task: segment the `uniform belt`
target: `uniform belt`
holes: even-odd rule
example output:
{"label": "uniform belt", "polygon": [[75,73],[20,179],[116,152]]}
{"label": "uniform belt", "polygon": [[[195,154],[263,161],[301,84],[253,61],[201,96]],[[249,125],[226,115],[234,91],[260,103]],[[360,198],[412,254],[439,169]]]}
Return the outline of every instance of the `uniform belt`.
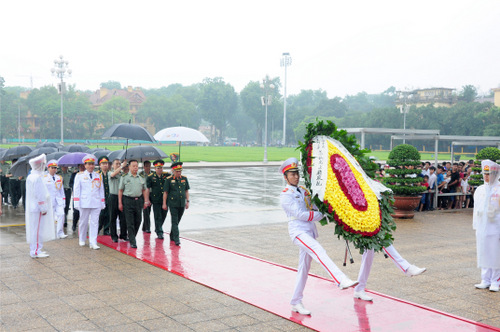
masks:
{"label": "uniform belt", "polygon": [[138,199],[142,198],[142,196],[136,197],[126,196],[122,196],[128,199],[135,200],[140,200]]}

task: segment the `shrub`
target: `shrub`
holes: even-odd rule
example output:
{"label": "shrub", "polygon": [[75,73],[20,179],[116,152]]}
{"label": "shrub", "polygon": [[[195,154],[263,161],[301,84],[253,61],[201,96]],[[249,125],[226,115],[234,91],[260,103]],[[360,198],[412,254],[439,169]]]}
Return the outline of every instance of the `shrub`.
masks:
{"label": "shrub", "polygon": [[[479,151],[476,155],[476,163],[481,165],[481,161],[488,159],[494,161],[500,160],[500,149],[493,147],[486,147]],[[469,182],[470,186],[478,186],[484,184],[483,178],[480,167],[476,168],[473,168],[473,170],[479,173],[471,175]]]}
{"label": "shrub", "polygon": [[395,195],[417,195],[423,192],[427,189],[425,186],[420,186],[422,179],[418,177],[411,177],[412,174],[418,175],[421,171],[417,169],[406,169],[407,166],[416,166],[420,164],[420,154],[416,148],[407,144],[404,144],[394,147],[390,153],[387,161],[388,165],[396,169],[389,169],[385,172],[390,175],[394,175],[394,177],[387,177],[383,179],[385,185],[393,191]]}

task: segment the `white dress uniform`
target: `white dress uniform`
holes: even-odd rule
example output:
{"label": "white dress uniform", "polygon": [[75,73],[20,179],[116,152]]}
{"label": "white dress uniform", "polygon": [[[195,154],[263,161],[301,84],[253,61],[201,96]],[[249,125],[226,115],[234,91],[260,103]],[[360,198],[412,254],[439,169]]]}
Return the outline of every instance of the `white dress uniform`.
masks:
{"label": "white dress uniform", "polygon": [[[303,187],[296,187],[288,184],[283,191],[280,196],[281,205],[288,218],[288,224],[289,234],[294,244],[300,247],[298,272],[293,296],[291,302],[292,306],[301,304],[304,290],[308,276],[312,258],[322,266],[338,285],[345,284],[352,286],[353,282],[344,274],[328,256],[325,250],[316,239],[318,235],[315,222],[320,220],[325,216],[321,213],[313,210],[310,201],[310,193]],[[281,169],[282,173],[286,172],[286,164],[292,159],[292,162],[297,163],[295,158],[291,158],[282,165]]]}
{"label": "white dress uniform", "polygon": [[478,187],[474,194],[473,228],[476,230],[477,252],[477,257],[478,267],[481,268],[481,284],[476,285],[477,288],[485,288],[489,287],[493,291],[498,291],[500,284],[500,182],[498,181],[500,176],[500,165],[488,160],[482,160],[483,173],[489,171],[490,177],[490,181]]}
{"label": "white dress uniform", "polygon": [[86,241],[87,229],[89,233],[89,244],[91,248],[97,249],[97,238],[99,222],[99,216],[101,209],[105,208],[104,188],[102,179],[100,174],[94,171],[90,174],[87,170],[79,173],[75,176],[73,193],[74,201],[74,208],[80,210],[79,235],[79,242],[80,246],[84,246]]}
{"label": "white dress uniform", "polygon": [[[55,219],[57,223],[57,229],[56,233],[58,238],[65,238],[66,236],[64,233],[64,218],[65,196],[63,185],[63,180],[61,176],[56,174],[52,177],[49,173],[45,173],[43,177],[43,181],[46,186],[50,196],[52,205],[53,213]],[[54,166],[54,161],[50,161],[46,167],[57,166],[56,162]]]}
{"label": "white dress uniform", "polygon": [[25,215],[26,223],[26,234],[27,242],[30,243],[30,254],[32,258],[45,257],[49,255],[42,251],[44,242],[55,239],[56,235],[53,219],[50,196],[43,182],[43,173],[45,168],[46,158],[44,153],[38,157],[34,158],[29,161],[32,169],[31,173],[26,180],[26,211]]}

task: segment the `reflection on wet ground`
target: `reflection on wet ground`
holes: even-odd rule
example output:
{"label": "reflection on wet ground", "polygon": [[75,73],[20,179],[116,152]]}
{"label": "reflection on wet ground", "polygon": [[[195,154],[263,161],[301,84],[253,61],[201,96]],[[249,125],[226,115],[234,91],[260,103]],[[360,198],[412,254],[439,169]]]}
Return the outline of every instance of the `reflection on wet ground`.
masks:
{"label": "reflection on wet ground", "polygon": [[187,176],[191,185],[190,196],[190,209],[186,211],[180,226],[180,230],[190,230],[249,225],[281,222],[286,220],[279,203],[279,195],[284,186],[283,179],[280,175],[278,167],[239,167],[237,168],[202,169],[184,169],[183,174]]}
{"label": "reflection on wet ground", "polygon": [[[192,231],[217,228],[285,222],[286,218],[279,205],[279,195],[284,186],[284,181],[279,172],[279,167],[269,166],[265,167],[239,167],[217,168],[185,168],[183,174],[188,177],[190,185],[190,207],[185,213],[179,226],[181,231],[188,230]],[[21,206],[17,210],[3,205],[4,214],[0,219],[0,243],[5,244],[15,242],[25,241],[24,212]],[[170,231],[170,214],[168,214],[164,224],[164,230]],[[71,225],[72,211],[68,212],[69,225]],[[152,211],[151,220],[154,228],[154,216]],[[66,229],[71,235],[71,226]]]}

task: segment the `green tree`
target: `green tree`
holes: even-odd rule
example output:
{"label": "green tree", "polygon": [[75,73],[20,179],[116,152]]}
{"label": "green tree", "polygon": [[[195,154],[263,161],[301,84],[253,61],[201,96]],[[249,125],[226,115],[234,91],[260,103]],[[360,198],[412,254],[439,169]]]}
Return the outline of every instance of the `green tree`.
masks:
{"label": "green tree", "polygon": [[224,139],[224,135],[228,122],[235,111],[237,106],[237,95],[233,87],[229,84],[224,82],[223,78],[218,77],[214,78],[205,78],[201,86],[198,104],[202,117],[206,120],[211,123],[212,127],[218,130],[218,134],[213,141],[223,144]]}
{"label": "green tree", "polygon": [[467,85],[463,86],[461,91],[458,96],[459,100],[470,103],[470,102],[474,102],[477,96],[478,95],[477,90],[473,85]]}
{"label": "green tree", "polygon": [[130,108],[130,103],[126,98],[119,96],[113,96],[111,99],[105,102],[98,108],[97,113],[99,123],[105,128],[108,128],[114,124],[121,123],[127,123],[131,116],[129,112]]}
{"label": "green tree", "polygon": [[102,88],[111,89],[109,90],[116,89],[120,89],[122,88],[120,82],[116,81],[109,80],[111,81],[104,82],[100,84],[100,87]]}

